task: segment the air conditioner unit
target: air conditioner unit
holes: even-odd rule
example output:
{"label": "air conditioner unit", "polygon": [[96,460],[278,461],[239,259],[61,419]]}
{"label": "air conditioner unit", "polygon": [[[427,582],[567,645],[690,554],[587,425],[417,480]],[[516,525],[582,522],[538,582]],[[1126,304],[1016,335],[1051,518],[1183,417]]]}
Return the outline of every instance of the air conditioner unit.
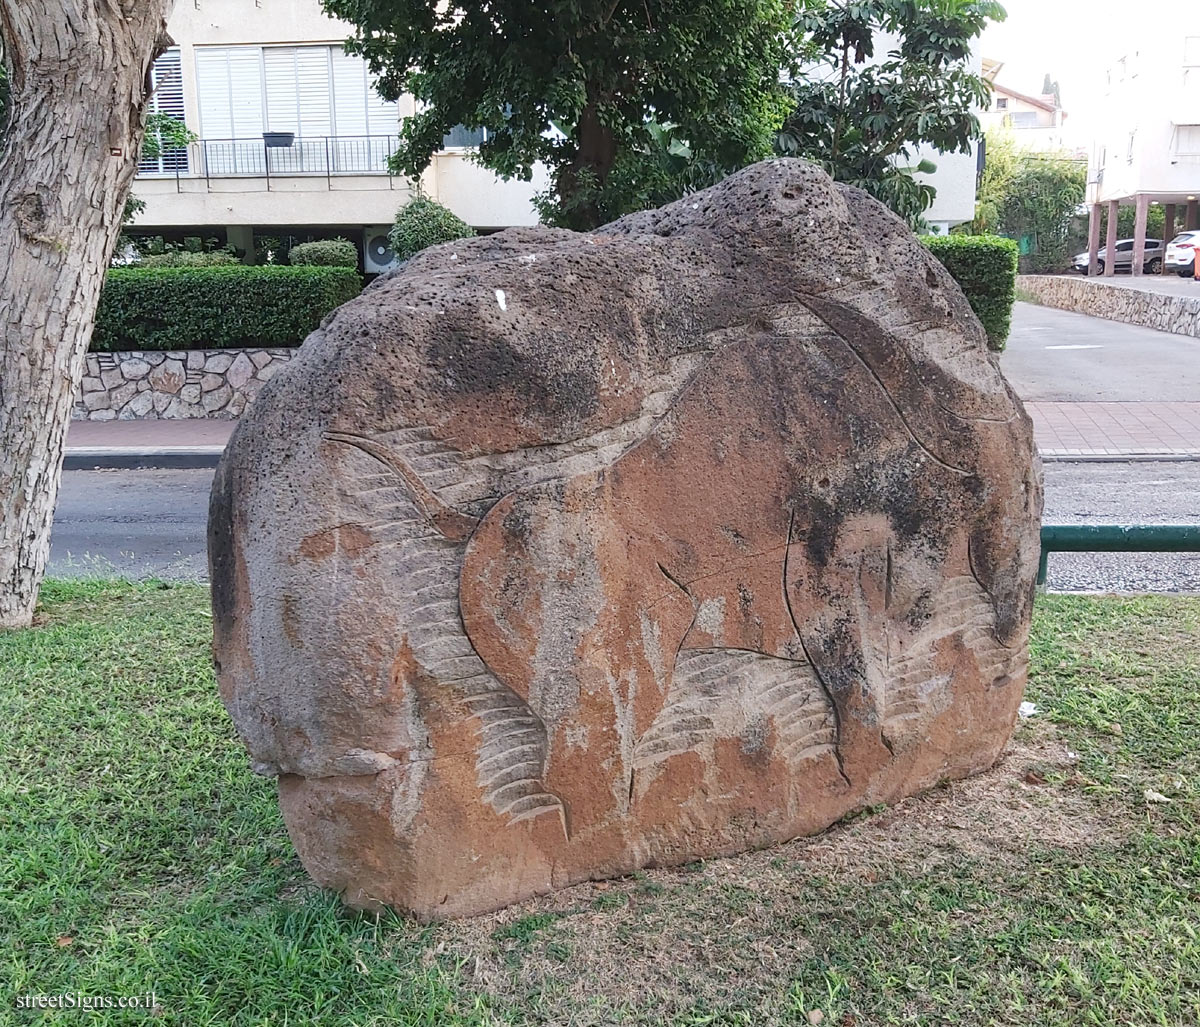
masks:
{"label": "air conditioner unit", "polygon": [[368,274],[383,273],[396,267],[400,262],[391,246],[388,236],[391,226],[369,226],[364,229],[363,250],[364,272]]}

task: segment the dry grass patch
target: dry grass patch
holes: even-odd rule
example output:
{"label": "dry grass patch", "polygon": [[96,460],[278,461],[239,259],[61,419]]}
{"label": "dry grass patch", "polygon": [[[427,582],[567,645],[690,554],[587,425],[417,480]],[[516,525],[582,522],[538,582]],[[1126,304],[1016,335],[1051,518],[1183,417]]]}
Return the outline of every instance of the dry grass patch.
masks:
{"label": "dry grass patch", "polygon": [[[1142,826],[1140,810],[1096,794],[1073,752],[1052,723],[1039,715],[1023,723],[995,768],[839,825],[822,834],[763,851],[679,868],[649,870],[622,880],[582,885],[492,914],[438,928],[440,954],[458,962],[471,984],[509,1003],[538,1005],[538,1023],[611,1023],[614,1017],[650,1023],[658,1016],[696,1015],[699,1021],[731,1003],[759,1016],[787,1017],[789,1002],[781,987],[797,964],[813,958],[831,883],[836,894],[897,879],[925,880],[973,866],[992,868],[1019,877],[1028,866],[1029,852],[1048,847],[1085,858],[1094,846],[1119,847]],[[981,907],[968,914],[977,926],[1008,914]]]}

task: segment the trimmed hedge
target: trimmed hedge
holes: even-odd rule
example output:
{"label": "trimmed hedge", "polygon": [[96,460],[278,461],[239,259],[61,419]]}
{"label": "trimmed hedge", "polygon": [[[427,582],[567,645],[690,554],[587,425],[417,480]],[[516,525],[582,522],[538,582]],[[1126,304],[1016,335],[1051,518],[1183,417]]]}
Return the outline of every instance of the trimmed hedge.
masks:
{"label": "trimmed hedge", "polygon": [[1016,241],[992,235],[923,236],[923,241],[956,280],[987,333],[989,347],[995,351],[1003,351],[1009,333],[1018,265],[1018,247]]}
{"label": "trimmed hedge", "polygon": [[446,207],[422,195],[418,195],[397,212],[394,224],[389,234],[389,240],[398,260],[405,261],[427,247],[441,243],[474,236],[474,230]]}
{"label": "trimmed hedge", "polygon": [[109,270],[101,298],[91,345],[92,351],[153,350],[180,350],[194,348],[240,348],[256,346],[297,346],[320,322],[329,311],[359,294],[363,284],[357,272],[349,268],[240,266],[117,268]]}
{"label": "trimmed hedge", "polygon": [[175,251],[159,254],[150,254],[143,257],[133,266],[142,267],[187,267],[210,266],[230,266],[240,264],[240,260],[234,254],[221,250],[206,252]]}
{"label": "trimmed hedge", "polygon": [[288,262],[294,266],[358,267],[358,253],[353,243],[343,238],[331,239],[302,243],[292,246],[288,253]]}

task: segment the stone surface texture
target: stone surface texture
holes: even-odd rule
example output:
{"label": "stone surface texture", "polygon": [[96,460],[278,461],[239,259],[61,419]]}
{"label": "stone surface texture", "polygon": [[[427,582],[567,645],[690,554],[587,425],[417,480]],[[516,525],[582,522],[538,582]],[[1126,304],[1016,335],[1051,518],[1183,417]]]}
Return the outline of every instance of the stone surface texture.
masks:
{"label": "stone surface texture", "polygon": [[87,354],[84,375],[72,414],[73,419],[103,420],[213,418],[231,419],[239,416],[274,372],[298,352],[293,347],[238,350],[140,351]]}
{"label": "stone surface texture", "polygon": [[429,249],[331,315],[262,392],[236,429],[214,480],[209,531],[216,655],[222,696],[259,772],[278,776],[282,811],[305,867],[355,907],[395,906],[427,919],[480,912],[575,882],[760,847],[822,829],[846,815],[991,766],[1009,737],[1025,683],[1042,479],[1029,419],[988,353],[983,332],[951,277],[900,221],[872,200],[797,159],[756,164],[703,193],[588,234],[525,228]]}
{"label": "stone surface texture", "polygon": [[1042,305],[1186,336],[1200,337],[1200,296],[1190,297],[1150,291],[1106,283],[1103,279],[1078,276],[1020,275],[1017,279],[1018,289],[1029,299]]}

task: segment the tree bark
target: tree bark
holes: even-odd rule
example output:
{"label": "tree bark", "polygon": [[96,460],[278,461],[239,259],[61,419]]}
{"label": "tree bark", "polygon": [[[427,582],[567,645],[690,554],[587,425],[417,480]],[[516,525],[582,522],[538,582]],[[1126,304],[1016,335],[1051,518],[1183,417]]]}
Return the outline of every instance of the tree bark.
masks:
{"label": "tree bark", "polygon": [[124,201],[136,171],[151,65],[168,41],[165,28],[173,0],[0,0],[0,35],[11,80],[10,121],[0,147],[0,415],[0,629],[30,625],[49,551],[50,529],[60,481],[65,436],[108,260],[119,234]]}
{"label": "tree bark", "polygon": [[586,204],[572,203],[580,188],[581,173],[588,172],[599,186],[605,185],[616,158],[616,140],[611,130],[602,124],[594,103],[590,101],[582,111],[578,127],[578,145],[574,161],[561,170],[556,180],[556,189],[565,208],[570,211],[567,227],[581,232],[597,228],[608,219],[594,201]]}

